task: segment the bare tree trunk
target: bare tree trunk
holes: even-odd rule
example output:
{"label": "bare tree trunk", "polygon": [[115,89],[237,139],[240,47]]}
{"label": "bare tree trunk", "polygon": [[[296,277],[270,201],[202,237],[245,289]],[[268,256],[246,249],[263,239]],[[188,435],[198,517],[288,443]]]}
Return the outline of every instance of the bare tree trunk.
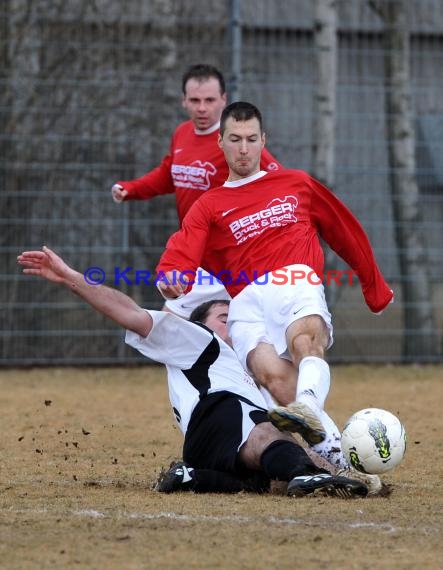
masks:
{"label": "bare tree trunk", "polygon": [[385,57],[386,111],[389,146],[389,160],[391,176],[391,196],[395,219],[396,237],[402,281],[405,333],[403,348],[403,355],[406,361],[428,360],[436,355],[437,350],[435,326],[433,321],[430,277],[424,238],[420,229],[422,225],[419,190],[416,178],[415,139],[412,117],[409,58],[408,0],[391,0],[385,3],[371,2],[372,7],[380,14],[385,23]]}
{"label": "bare tree trunk", "polygon": [[[313,171],[315,177],[327,186],[332,189],[335,184],[336,94],[337,72],[337,23],[336,0],[314,0],[314,40],[316,59],[316,66],[318,75],[314,114]],[[328,303],[331,307],[337,302],[338,292],[338,287],[333,281],[326,289],[326,295]],[[337,263],[337,257],[330,249],[326,249],[325,256],[326,269],[332,268],[334,263]]]}
{"label": "bare tree trunk", "polygon": [[315,102],[316,109],[314,119],[315,123],[314,156],[314,168],[315,176],[322,182],[330,187],[334,187],[335,179],[335,141],[336,107],[337,59],[337,29],[336,0],[314,0],[315,12],[315,21],[314,38],[316,58],[316,64],[318,72],[318,87]]}
{"label": "bare tree trunk", "polygon": [[[168,150],[172,133],[177,124],[177,112],[180,102],[180,91],[181,85],[177,81],[175,72],[182,64],[177,57],[177,21],[178,15],[184,4],[182,0],[150,0],[152,29],[151,34],[155,37],[156,53],[153,59],[150,71],[154,73],[157,80],[146,95],[156,102],[155,113],[149,114],[149,123],[146,116],[140,119],[146,122],[146,144],[138,145],[139,162],[143,163],[147,154],[147,146],[151,146],[151,155],[153,166],[158,164]],[[152,253],[146,243],[146,235],[155,231],[149,225],[149,220],[163,219],[167,227],[170,220],[176,220],[176,213],[175,196],[170,195],[154,202],[150,201],[139,204],[132,208],[135,218],[142,216],[145,222],[142,226],[132,227],[128,223],[128,230],[132,235],[132,242],[141,250],[146,269],[154,267],[158,261],[158,253]],[[138,303],[143,304],[145,291],[139,287],[131,287],[131,294]],[[131,265],[131,251],[128,250],[128,265]],[[163,237],[165,244],[169,234],[165,230]],[[137,176],[143,174],[138,171]]]}
{"label": "bare tree trunk", "polygon": [[229,40],[231,47],[230,77],[228,93],[231,102],[237,101],[241,99],[241,88],[240,83],[241,79],[242,57],[242,32],[241,9],[241,0],[230,0],[229,5]]}

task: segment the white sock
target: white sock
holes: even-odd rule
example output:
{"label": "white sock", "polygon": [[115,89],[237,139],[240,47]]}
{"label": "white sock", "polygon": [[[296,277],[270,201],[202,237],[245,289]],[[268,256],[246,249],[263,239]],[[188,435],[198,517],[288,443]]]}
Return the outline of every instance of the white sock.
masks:
{"label": "white sock", "polygon": [[326,432],[326,436],[325,440],[318,444],[311,446],[311,448],[335,467],[340,468],[347,468],[349,465],[343,454],[341,447],[341,434],[339,429],[335,423],[325,410],[316,410],[319,418]]}
{"label": "white sock", "polygon": [[318,357],[311,356],[303,358],[299,366],[299,374],[296,393],[296,400],[306,404],[316,413],[326,432],[326,437],[324,441],[318,444],[312,446],[312,449],[338,469],[350,466],[344,456],[341,449],[341,432],[333,420],[324,409],[325,402],[330,388],[330,371],[329,366],[326,361]]}
{"label": "white sock", "polygon": [[318,357],[313,356],[309,356],[302,359],[299,365],[299,372],[296,391],[296,400],[304,403],[316,410],[315,408],[323,409],[330,386],[330,371],[329,366],[326,361]]}

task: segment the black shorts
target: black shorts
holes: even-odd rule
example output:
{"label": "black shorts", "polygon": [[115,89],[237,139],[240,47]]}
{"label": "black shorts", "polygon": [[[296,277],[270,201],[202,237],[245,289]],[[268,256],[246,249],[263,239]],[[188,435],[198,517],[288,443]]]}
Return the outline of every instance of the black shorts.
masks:
{"label": "black shorts", "polygon": [[234,473],[238,475],[246,475],[247,471],[238,466],[237,461],[238,450],[242,443],[248,436],[254,425],[269,421],[266,409],[259,407],[244,397],[225,391],[212,394],[202,399],[197,405],[192,414],[186,434],[183,449],[183,460],[194,468],[209,469]]}

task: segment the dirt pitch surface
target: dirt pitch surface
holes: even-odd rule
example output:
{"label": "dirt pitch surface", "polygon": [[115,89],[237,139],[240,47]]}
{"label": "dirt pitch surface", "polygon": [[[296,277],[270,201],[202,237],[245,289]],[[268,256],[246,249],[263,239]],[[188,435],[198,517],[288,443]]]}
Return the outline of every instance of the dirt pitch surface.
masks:
{"label": "dirt pitch surface", "polygon": [[409,444],[403,464],[382,478],[392,489],[391,496],[346,501],[334,498],[290,498],[274,495],[198,495],[187,493],[163,495],[151,490],[160,470],[181,454],[181,438],[169,408],[164,368],[147,366],[131,368],[58,368],[0,371],[0,492],[0,567],[8,570],[44,568],[71,569],[246,569],[436,569],[442,567],[443,437],[441,410],[443,399],[443,368],[433,367],[354,366],[333,368],[333,382],[327,408],[341,427],[353,411],[370,406],[387,408],[400,416],[407,429]]}

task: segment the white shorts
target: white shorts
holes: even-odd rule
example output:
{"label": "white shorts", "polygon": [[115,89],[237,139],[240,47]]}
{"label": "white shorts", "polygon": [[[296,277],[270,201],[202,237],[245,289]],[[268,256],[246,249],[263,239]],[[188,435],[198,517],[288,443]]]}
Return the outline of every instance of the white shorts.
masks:
{"label": "white shorts", "polygon": [[222,282],[217,279],[201,268],[198,268],[194,285],[189,293],[177,299],[170,299],[165,302],[165,307],[170,311],[180,317],[188,319],[194,309],[201,304],[207,301],[216,300],[226,300],[230,301],[231,299]]}
{"label": "white shorts", "polygon": [[[247,355],[261,342],[272,344],[280,357],[291,360],[287,347],[286,338],[286,331],[289,325],[299,319],[311,315],[318,315],[322,317],[329,331],[329,342],[327,348],[333,344],[333,330],[330,312],[327,307],[322,283],[307,265],[297,264],[278,270],[279,277],[275,277],[277,272],[269,272],[267,281],[262,277],[257,282],[246,286],[241,293],[231,300],[228,317],[228,328],[236,353],[243,367],[247,370]],[[291,271],[299,276],[295,279],[290,279]],[[284,284],[282,276],[288,276]]]}

